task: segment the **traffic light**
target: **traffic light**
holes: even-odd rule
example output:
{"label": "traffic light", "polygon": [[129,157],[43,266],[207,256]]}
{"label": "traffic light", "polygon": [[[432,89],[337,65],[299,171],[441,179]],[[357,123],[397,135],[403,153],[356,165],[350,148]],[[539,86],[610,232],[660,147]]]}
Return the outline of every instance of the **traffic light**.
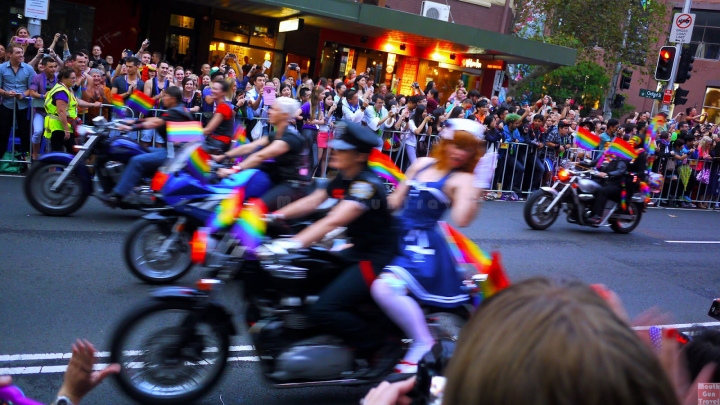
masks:
{"label": "traffic light", "polygon": [[675,82],[678,83],[683,83],[691,77],[691,72],[693,67],[692,63],[694,62],[694,55],[692,55],[690,47],[684,47],[681,52],[680,58],[678,66],[677,71]]}
{"label": "traffic light", "polygon": [[623,107],[625,98],[623,95],[617,94],[614,99],[612,103],[612,108],[619,109]]}
{"label": "traffic light", "polygon": [[655,75],[655,79],[658,81],[667,81],[670,79],[673,65],[676,55],[676,48],[673,46],[663,46],[660,51],[657,64]]}
{"label": "traffic light", "polygon": [[689,100],[685,97],[689,94],[689,90],[685,90],[679,87],[675,90],[674,105],[683,105]]}
{"label": "traffic light", "polygon": [[620,86],[621,89],[629,89],[631,84],[632,77],[633,71],[632,71],[628,69],[624,69],[621,77]]}

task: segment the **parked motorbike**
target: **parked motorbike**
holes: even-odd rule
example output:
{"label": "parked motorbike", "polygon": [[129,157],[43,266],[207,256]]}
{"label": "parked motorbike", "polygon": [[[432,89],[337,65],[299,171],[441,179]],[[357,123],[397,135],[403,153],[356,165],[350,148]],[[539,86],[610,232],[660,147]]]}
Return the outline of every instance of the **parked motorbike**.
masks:
{"label": "parked motorbike", "polygon": [[[42,214],[53,216],[63,216],[71,214],[80,209],[89,196],[94,194],[93,176],[97,176],[100,186],[108,193],[121,179],[125,166],[132,157],[150,152],[132,139],[122,136],[109,136],[113,132],[118,132],[118,122],[108,122],[102,117],[96,117],[93,121],[94,126],[78,126],[77,132],[83,144],[77,147],[78,153],[74,156],[68,153],[54,152],[43,155],[33,165],[25,179],[24,192],[29,203]],[[134,190],[133,194],[127,198],[128,202],[123,202],[120,208],[143,209],[155,209],[162,206],[157,200],[149,185],[145,184]],[[96,156],[93,164],[94,175],[88,169],[86,162],[92,155]]]}
{"label": "parked motorbike", "polygon": [[[628,234],[637,227],[646,208],[645,196],[640,193],[635,193],[628,200],[626,209],[622,210],[617,202],[607,201],[613,205],[606,208],[600,225],[593,225],[590,220],[593,215],[593,209],[595,198],[595,193],[601,188],[601,184],[591,178],[598,172],[593,169],[585,169],[570,163],[559,170],[555,182],[552,187],[544,187],[530,195],[524,206],[524,219],[529,226],[536,230],[543,230],[549,228],[557,219],[562,208],[566,214],[568,222],[584,226],[609,226],[615,233]],[[628,181],[628,186],[635,190],[639,190],[639,181],[636,175],[629,174],[628,178],[632,178],[632,182]]]}
{"label": "parked motorbike", "polygon": [[[354,357],[353,350],[339,339],[316,329],[308,320],[307,312],[325,286],[347,266],[346,262],[326,247],[342,241],[342,231],[328,235],[321,245],[308,249],[277,255],[262,247],[256,252],[258,260],[241,260],[218,249],[209,254],[202,233],[198,232],[193,242],[193,251],[208,267],[208,276],[198,281],[195,288],[183,287],[165,287],[154,291],[150,300],[138,306],[122,319],[112,337],[110,361],[120,363],[123,368],[116,378],[122,390],[133,399],[145,404],[166,404],[189,403],[210,391],[220,378],[228,360],[230,337],[238,333],[231,312],[215,301],[225,282],[231,280],[242,280],[243,314],[264,379],[275,387],[342,386],[370,384],[384,377],[390,370],[376,370]],[[455,340],[468,317],[469,308],[462,307],[455,310],[425,308],[431,330],[437,339]],[[398,351],[388,364],[392,367],[402,356],[402,334],[370,301],[366,308],[357,308],[359,313],[396,338]]]}
{"label": "parked motorbike", "polygon": [[271,181],[268,175],[258,170],[253,169],[245,170],[221,180],[207,182],[203,182],[183,172],[189,157],[201,144],[197,143],[187,146],[157,172],[151,183],[151,188],[156,194],[157,198],[163,201],[167,209],[156,211],[146,215],[136,223],[125,238],[123,249],[125,263],[132,273],[141,280],[150,284],[163,284],[170,283],[184,276],[192,267],[189,241],[198,228],[203,227],[215,211],[218,204],[229,195],[231,191],[239,187],[245,187],[245,198],[259,197],[271,187]]}

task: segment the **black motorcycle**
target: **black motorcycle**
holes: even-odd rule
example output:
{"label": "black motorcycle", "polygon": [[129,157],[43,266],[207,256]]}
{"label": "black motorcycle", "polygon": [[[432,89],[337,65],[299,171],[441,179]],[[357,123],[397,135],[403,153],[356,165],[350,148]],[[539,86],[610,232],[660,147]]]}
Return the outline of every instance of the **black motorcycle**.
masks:
{"label": "black motorcycle", "polygon": [[[638,192],[629,192],[627,207],[623,210],[618,202],[608,201],[613,205],[606,207],[600,225],[595,225],[589,220],[593,215],[593,210],[595,199],[595,193],[601,188],[601,184],[593,179],[596,170],[588,169],[567,162],[564,167],[559,170],[554,183],[552,187],[544,187],[530,195],[524,206],[524,218],[526,222],[532,229],[541,230],[549,228],[559,216],[561,209],[565,210],[568,222],[583,226],[608,226],[616,233],[627,234],[633,231],[639,224],[646,207],[645,196]],[[638,176],[631,173],[628,177],[628,188],[633,191],[640,190]]]}
{"label": "black motorcycle", "polygon": [[[383,378],[391,369],[378,370],[354,357],[352,348],[339,339],[315,328],[308,320],[307,311],[318,298],[318,294],[349,264],[329,249],[342,235],[327,236],[322,245],[278,256],[262,246],[258,251],[258,260],[240,260],[236,254],[221,253],[232,250],[225,245],[204,257],[209,277],[198,280],[196,287],[166,287],[155,290],[150,300],[133,309],[119,324],[113,335],[111,346],[111,362],[122,364],[122,370],[116,377],[121,389],[132,398],[144,404],[168,404],[189,403],[208,393],[221,377],[230,353],[230,337],[238,334],[232,314],[215,300],[226,281],[239,280],[243,299],[242,311],[264,379],[276,387],[293,387],[370,384]],[[456,340],[470,312],[470,306],[453,309],[424,308],[432,332],[438,340]],[[365,308],[358,308],[358,313],[387,332],[388,339],[396,339],[398,351],[388,364],[392,367],[403,355],[402,334],[371,301]],[[196,257],[206,254],[205,241],[198,232],[193,239],[192,249]],[[135,340],[136,333],[144,335]]]}

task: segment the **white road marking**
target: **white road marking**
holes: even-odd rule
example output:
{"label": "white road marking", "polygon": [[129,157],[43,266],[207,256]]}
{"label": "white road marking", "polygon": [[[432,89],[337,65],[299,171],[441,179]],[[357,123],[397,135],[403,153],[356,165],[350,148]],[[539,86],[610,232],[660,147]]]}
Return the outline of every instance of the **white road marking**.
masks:
{"label": "white road marking", "polygon": [[[60,365],[38,366],[27,366],[0,368],[0,375],[43,374],[63,373],[67,370],[67,365]],[[39,353],[36,354],[0,355],[0,363],[27,361],[69,359],[72,353]],[[655,325],[659,328],[663,329],[672,328],[680,330],[699,327],[714,328],[720,328],[720,322],[708,322],[704,323],[693,323],[661,325]],[[234,356],[227,359],[228,362],[257,362],[261,359],[256,356]],[[250,345],[245,345],[241,346],[231,346],[229,352],[231,353],[246,352],[252,352],[255,348]],[[142,362],[131,362],[126,365],[127,368],[139,368],[143,366]],[[124,354],[129,356],[140,355],[143,351],[135,350],[130,351],[125,351]],[[111,354],[108,352],[99,352],[95,355],[100,358],[107,358]],[[108,366],[108,364],[96,364],[93,370],[101,370]],[[648,330],[650,326],[635,327],[634,330]],[[204,352],[217,352],[217,348],[213,347],[204,350]]]}
{"label": "white road marking", "polygon": [[686,244],[720,244],[720,241],[664,241],[667,243]]}

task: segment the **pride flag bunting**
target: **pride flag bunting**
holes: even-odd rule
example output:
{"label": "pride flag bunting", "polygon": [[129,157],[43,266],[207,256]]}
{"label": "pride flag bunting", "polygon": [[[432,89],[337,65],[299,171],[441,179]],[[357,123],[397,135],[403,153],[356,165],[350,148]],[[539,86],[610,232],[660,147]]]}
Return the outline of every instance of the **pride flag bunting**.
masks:
{"label": "pride flag bunting", "polygon": [[154,101],[144,93],[136,89],[131,96],[127,100],[126,106],[131,108],[142,113],[142,114],[147,115],[154,106]]}
{"label": "pride flag bunting", "polygon": [[594,150],[598,149],[602,139],[598,136],[593,134],[584,127],[578,127],[577,134],[575,140],[577,147],[587,150]]}
{"label": "pride flag bunting", "polygon": [[488,276],[482,287],[483,298],[488,298],[510,285],[509,280],[501,263],[500,256],[497,252],[493,252],[492,256],[490,256],[476,245],[469,239],[446,222],[440,220],[439,225],[455,259],[458,264],[469,264],[474,266],[480,274],[484,274]]}
{"label": "pride flag bunting", "polygon": [[175,122],[168,121],[166,125],[167,129],[168,142],[179,143],[194,142],[203,140],[204,137],[202,125],[199,121]]}
{"label": "pride flag bunting", "polygon": [[191,154],[185,169],[190,175],[199,180],[204,184],[207,182],[210,174],[210,155],[201,147],[197,147]]}
{"label": "pride flag bunting", "polygon": [[375,149],[373,149],[370,154],[368,161],[368,167],[380,177],[388,181],[396,187],[401,182],[405,180],[405,175],[394,163],[390,158],[390,157]]}
{"label": "pride flag bunting", "polygon": [[638,155],[633,146],[627,142],[621,139],[616,137],[610,145],[606,152],[607,154],[611,154],[616,156],[622,159],[630,160],[634,160]]}

